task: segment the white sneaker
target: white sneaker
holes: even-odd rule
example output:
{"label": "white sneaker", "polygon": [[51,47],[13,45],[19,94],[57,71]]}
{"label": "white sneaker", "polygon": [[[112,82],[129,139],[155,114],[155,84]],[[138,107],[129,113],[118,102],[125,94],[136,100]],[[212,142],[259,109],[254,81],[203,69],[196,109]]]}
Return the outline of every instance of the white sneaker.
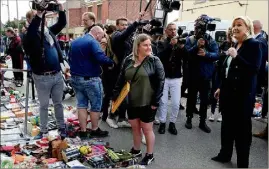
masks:
{"label": "white sneaker", "polygon": [[119,127],[123,127],[121,128],[127,127],[131,127],[130,123],[129,123],[126,121],[121,121],[123,122],[118,122],[117,125]]}
{"label": "white sneaker", "polygon": [[118,126],[115,121],[115,120],[108,118],[107,117],[106,121],[108,125],[112,128],[113,128],[117,129],[118,127]]}
{"label": "white sneaker", "polygon": [[142,131],[141,135],[142,137],[141,142],[146,145],[146,141],[145,136]]}
{"label": "white sneaker", "polygon": [[209,121],[214,122],[215,119],[214,114],[211,114],[210,118],[209,116]]}
{"label": "white sneaker", "polygon": [[161,122],[157,119],[155,119],[153,123],[156,125],[159,125],[160,123]]}
{"label": "white sneaker", "polygon": [[219,116],[217,120],[217,122],[222,122],[222,115],[220,113]]}

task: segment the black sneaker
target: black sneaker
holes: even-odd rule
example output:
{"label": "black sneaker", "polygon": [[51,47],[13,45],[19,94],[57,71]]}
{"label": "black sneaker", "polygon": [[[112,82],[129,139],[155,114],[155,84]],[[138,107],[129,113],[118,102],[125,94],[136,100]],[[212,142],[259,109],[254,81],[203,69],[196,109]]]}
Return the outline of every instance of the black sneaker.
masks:
{"label": "black sneaker", "polygon": [[200,129],[207,133],[210,133],[211,131],[211,130],[207,125],[205,122],[200,122],[199,127]]}
{"label": "black sneaker", "polygon": [[226,163],[231,161],[231,159],[229,158],[224,158],[220,156],[217,156],[210,159],[217,162]]}
{"label": "black sneaker", "polygon": [[104,137],[108,136],[109,132],[107,131],[103,131],[99,128],[96,130],[91,130],[90,135],[93,137]]}
{"label": "black sneaker", "polygon": [[145,156],[140,163],[140,165],[147,165],[151,164],[152,160],[153,162],[154,160],[153,154],[149,154],[147,152]]}
{"label": "black sneaker", "polygon": [[166,124],[164,123],[160,123],[159,129],[158,130],[159,134],[164,134],[165,132]]}
{"label": "black sneaker", "polygon": [[191,129],[192,127],[192,119],[191,118],[187,118],[187,120],[185,126],[187,129]]}
{"label": "black sneaker", "polygon": [[141,150],[135,150],[133,147],[130,151],[131,154],[135,157],[142,157],[142,153]]}
{"label": "black sneaker", "polygon": [[175,135],[177,135],[177,130],[175,126],[175,123],[170,122],[169,125],[168,131],[172,134]]}
{"label": "black sneaker", "polygon": [[88,138],[88,134],[85,130],[84,132],[82,131],[79,132],[79,137],[83,140],[87,139]]}

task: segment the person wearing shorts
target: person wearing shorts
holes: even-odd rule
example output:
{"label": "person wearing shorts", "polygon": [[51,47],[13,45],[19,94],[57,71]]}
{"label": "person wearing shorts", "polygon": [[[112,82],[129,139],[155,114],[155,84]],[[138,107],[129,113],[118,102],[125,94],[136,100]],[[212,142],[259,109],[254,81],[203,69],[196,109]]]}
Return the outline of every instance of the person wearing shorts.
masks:
{"label": "person wearing shorts", "polygon": [[[71,74],[71,82],[76,94],[78,114],[78,117],[81,129],[80,134],[79,134],[81,138],[87,138],[90,133],[90,137],[91,136],[104,137],[108,135],[108,131],[102,131],[98,126],[98,122],[100,117],[100,113],[102,105],[103,93],[103,89],[102,82],[99,76],[100,76],[101,70],[100,65],[105,64],[103,65],[113,66],[113,61],[107,57],[101,48],[99,43],[104,36],[104,31],[98,26],[94,26],[90,32],[72,42],[71,47],[69,54],[69,59]],[[86,128],[87,127],[88,111],[87,110],[90,103],[90,114],[91,124],[92,128],[89,134]]]}
{"label": "person wearing shorts", "polygon": [[127,97],[128,103],[128,107],[127,111],[129,123],[131,124],[132,129],[133,139],[134,145],[130,153],[137,157],[143,155],[140,149],[141,141],[141,127],[146,139],[147,152],[145,156],[140,163],[142,165],[147,165],[151,163],[154,159],[153,154],[153,149],[155,140],[155,136],[153,130],[153,123],[158,105],[161,98],[163,89],[165,76],[163,66],[160,60],[156,57],[151,55],[152,51],[151,45],[151,41],[149,36],[145,34],[141,34],[134,40],[133,49],[133,53],[124,60],[120,75],[113,93],[114,96],[112,100],[115,101],[119,95],[119,94],[127,80],[130,84],[130,90]]}

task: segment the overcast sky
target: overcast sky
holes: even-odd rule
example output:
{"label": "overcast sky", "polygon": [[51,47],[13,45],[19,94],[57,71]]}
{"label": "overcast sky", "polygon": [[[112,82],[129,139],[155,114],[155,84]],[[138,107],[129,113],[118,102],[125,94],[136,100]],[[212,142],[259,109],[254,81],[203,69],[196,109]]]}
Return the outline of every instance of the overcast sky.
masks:
{"label": "overcast sky", "polygon": [[[29,0],[18,0],[18,11],[19,19],[23,16],[25,16],[26,12],[31,9],[30,6]],[[6,23],[7,20],[8,22],[8,12],[6,4],[7,4],[7,0],[0,0],[1,6],[1,21],[2,23]],[[16,0],[9,0],[10,19],[10,20],[14,20],[12,19],[17,18],[17,11]],[[59,2],[63,2],[66,0],[62,0]]]}

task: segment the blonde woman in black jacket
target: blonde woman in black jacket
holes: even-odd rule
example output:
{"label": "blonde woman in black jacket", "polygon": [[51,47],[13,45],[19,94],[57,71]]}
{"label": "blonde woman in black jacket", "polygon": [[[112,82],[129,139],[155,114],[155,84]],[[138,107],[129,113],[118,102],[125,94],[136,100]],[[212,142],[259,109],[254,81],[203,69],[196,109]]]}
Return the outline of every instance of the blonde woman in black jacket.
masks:
{"label": "blonde woman in black jacket", "polygon": [[[153,130],[153,122],[155,118],[157,107],[159,106],[159,102],[161,98],[164,84],[165,75],[163,66],[160,60],[156,57],[151,55],[152,50],[151,45],[151,40],[149,36],[145,34],[141,34],[136,37],[133,46],[133,53],[128,57],[124,60],[119,78],[116,85],[114,92],[114,96],[113,100],[115,100],[119,94],[121,90],[127,81],[131,81],[130,91],[128,95],[128,108],[127,112],[130,124],[132,128],[134,145],[132,149],[131,148],[131,153],[136,156],[141,156],[142,154],[140,149],[141,141],[141,127],[146,138],[147,152],[145,156],[142,160],[140,164],[143,165],[147,165],[151,163],[154,159],[153,154],[153,149],[155,140],[155,136]],[[135,76],[136,70],[137,72]]]}
{"label": "blonde woman in black jacket", "polygon": [[248,17],[242,16],[234,19],[232,26],[233,35],[237,42],[234,47],[228,48],[228,55],[225,61],[224,61],[221,73],[221,81],[219,89],[216,91],[215,96],[217,99],[219,96],[220,110],[222,114],[221,137],[221,149],[219,154],[215,157],[212,160],[224,163],[230,161],[232,156],[234,141],[237,154],[237,168],[247,168],[249,164],[249,156],[252,137],[252,127],[251,116],[253,111],[255,99],[257,81],[257,77],[260,68],[262,56],[261,50],[259,42],[252,38],[254,34],[252,21]]}

